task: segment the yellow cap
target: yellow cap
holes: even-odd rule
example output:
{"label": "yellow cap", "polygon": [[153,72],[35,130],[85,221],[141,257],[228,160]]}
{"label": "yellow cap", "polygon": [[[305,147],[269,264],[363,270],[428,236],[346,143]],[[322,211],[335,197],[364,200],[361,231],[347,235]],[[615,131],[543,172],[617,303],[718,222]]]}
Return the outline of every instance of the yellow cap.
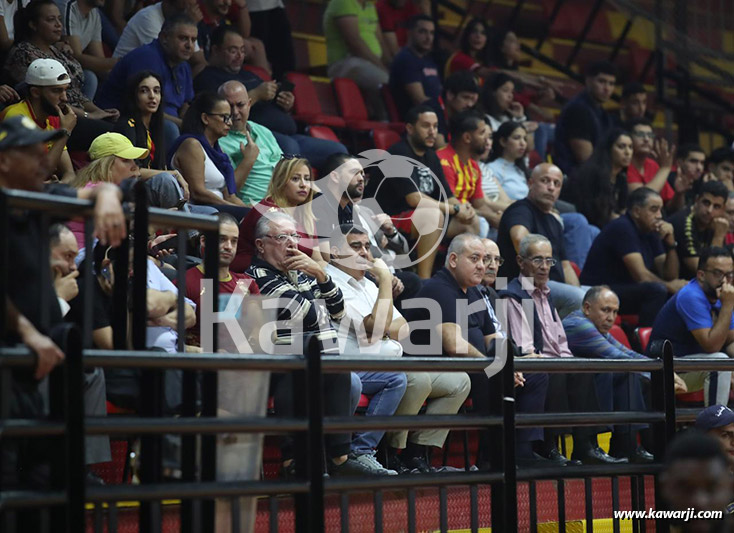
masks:
{"label": "yellow cap", "polygon": [[96,160],[104,157],[113,155],[125,159],[142,159],[148,156],[150,150],[143,148],[135,147],[128,138],[119,133],[109,132],[101,135],[94,139],[90,146],[88,153],[92,160]]}

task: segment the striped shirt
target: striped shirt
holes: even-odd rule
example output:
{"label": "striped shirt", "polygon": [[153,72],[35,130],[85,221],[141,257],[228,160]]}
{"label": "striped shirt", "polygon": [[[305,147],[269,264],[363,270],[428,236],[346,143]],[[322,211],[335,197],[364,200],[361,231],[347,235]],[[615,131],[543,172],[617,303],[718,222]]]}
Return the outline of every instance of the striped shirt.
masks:
{"label": "striped shirt", "polygon": [[574,355],[578,357],[586,357],[610,359],[647,359],[647,357],[628,348],[615,339],[611,334],[602,335],[590,319],[585,316],[582,311],[578,310],[563,318],[563,323],[569,346]]}
{"label": "striped shirt", "polygon": [[[337,334],[330,320],[339,321],[345,316],[344,302],[342,293],[328,275],[323,283],[318,283],[316,279],[301,272],[294,271],[282,272],[258,257],[252,260],[252,264],[245,272],[254,279],[263,295],[288,300],[286,306],[278,308],[278,320],[284,322],[288,329],[278,329],[276,333],[276,344],[297,346],[296,350],[300,350],[300,344],[296,344],[302,334],[315,333],[322,345],[322,353],[339,354]],[[328,317],[322,307],[318,306],[317,300],[324,300]]]}
{"label": "striped shirt", "polygon": [[470,202],[476,199],[483,198],[481,172],[478,164],[475,160],[470,158],[466,164],[462,163],[458,155],[452,146],[449,145],[444,148],[437,151],[446,180],[453,192],[455,197],[462,203]]}

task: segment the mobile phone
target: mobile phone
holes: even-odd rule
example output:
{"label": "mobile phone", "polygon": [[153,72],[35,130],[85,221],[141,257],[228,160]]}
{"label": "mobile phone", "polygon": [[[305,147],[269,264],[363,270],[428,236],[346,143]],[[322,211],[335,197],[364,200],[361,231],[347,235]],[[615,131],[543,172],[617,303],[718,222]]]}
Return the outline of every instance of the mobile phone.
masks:
{"label": "mobile phone", "polygon": [[156,245],[151,248],[151,254],[156,255],[163,250],[171,251],[172,250],[177,250],[178,240],[176,236],[174,236]]}
{"label": "mobile phone", "polygon": [[275,100],[277,98],[281,92],[292,92],[295,86],[292,82],[286,80],[278,83],[278,89],[275,96]]}
{"label": "mobile phone", "polygon": [[107,266],[102,267],[101,272],[100,272],[102,276],[106,281],[111,282],[111,271],[109,265]]}

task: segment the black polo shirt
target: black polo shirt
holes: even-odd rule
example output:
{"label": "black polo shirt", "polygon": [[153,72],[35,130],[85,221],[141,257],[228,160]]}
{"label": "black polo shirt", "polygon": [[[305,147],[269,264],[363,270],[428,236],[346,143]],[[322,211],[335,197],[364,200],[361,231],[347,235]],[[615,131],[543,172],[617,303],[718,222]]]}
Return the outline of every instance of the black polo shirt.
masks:
{"label": "black polo shirt", "polygon": [[561,262],[567,258],[563,237],[563,227],[558,219],[550,213],[545,213],[535,206],[529,199],[525,198],[514,203],[504,212],[499,225],[497,242],[501,255],[504,259],[504,263],[499,270],[499,276],[514,280],[519,274],[519,266],[516,259],[517,254],[510,236],[510,230],[513,226],[520,225],[526,227],[530,233],[543,235],[549,240],[553,249],[553,257],[557,260],[557,264],[550,270],[550,279],[559,282],[566,282]]}
{"label": "black polo shirt", "polygon": [[[484,337],[495,332],[493,325],[482,296],[477,287],[471,287],[464,293],[452,275],[444,266],[432,278],[424,283],[416,298],[427,298],[437,302],[441,310],[441,317],[431,316],[428,308],[424,307],[417,309],[404,309],[403,314],[409,322],[424,321],[430,321],[430,328],[442,323],[467,324],[462,329],[462,337],[483,354],[487,355]],[[412,329],[411,341],[418,346],[428,346],[430,342],[428,329]],[[474,305],[478,309],[467,316],[468,308],[479,301],[482,305]],[[416,355],[427,355],[442,356],[443,352],[430,354],[413,354]]]}
{"label": "black polo shirt", "polygon": [[665,253],[662,241],[656,232],[642,233],[627,213],[607,224],[593,242],[586,261],[580,280],[583,285],[616,284],[626,284],[635,283],[623,261],[623,257],[631,253],[641,253],[646,269],[655,272],[654,262],[655,258]]}

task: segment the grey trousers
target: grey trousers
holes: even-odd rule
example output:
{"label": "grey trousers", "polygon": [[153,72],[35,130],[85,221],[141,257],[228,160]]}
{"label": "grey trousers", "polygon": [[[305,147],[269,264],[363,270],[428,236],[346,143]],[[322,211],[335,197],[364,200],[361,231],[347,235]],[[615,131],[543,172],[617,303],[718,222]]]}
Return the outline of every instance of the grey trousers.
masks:
{"label": "grey trousers", "polygon": [[[461,372],[406,372],[407,385],[404,395],[394,414],[395,415],[417,415],[425,401],[427,402],[426,415],[449,414],[456,414],[468,396],[471,388],[471,382],[468,374]],[[427,430],[405,431],[391,432],[386,435],[387,442],[392,448],[402,449],[406,447],[408,439],[415,444],[438,447],[442,447],[448,434],[449,429],[431,429]]]}
{"label": "grey trousers", "polygon": [[[95,368],[90,372],[84,372],[84,405],[86,417],[102,417],[106,416],[106,390],[103,370],[99,368]],[[111,461],[110,442],[108,435],[85,436],[85,464],[93,464]]]}

